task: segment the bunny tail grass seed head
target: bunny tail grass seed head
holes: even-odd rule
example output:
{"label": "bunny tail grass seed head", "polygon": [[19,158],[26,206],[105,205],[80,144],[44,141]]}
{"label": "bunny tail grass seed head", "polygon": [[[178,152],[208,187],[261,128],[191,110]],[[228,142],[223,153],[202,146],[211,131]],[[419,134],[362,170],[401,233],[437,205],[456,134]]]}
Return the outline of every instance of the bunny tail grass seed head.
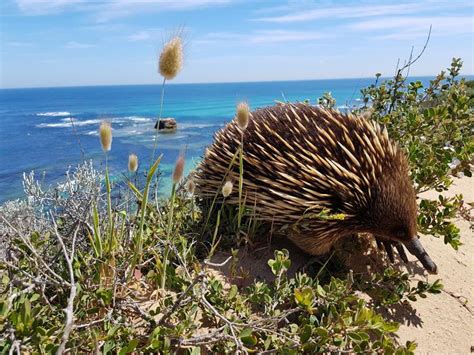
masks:
{"label": "bunny tail grass seed head", "polygon": [[180,36],[176,36],[166,43],[160,55],[159,62],[159,73],[167,80],[172,80],[178,73],[181,69],[183,64],[183,45],[182,40]]}
{"label": "bunny tail grass seed head", "polygon": [[107,152],[111,150],[112,140],[112,128],[110,123],[106,121],[103,121],[100,126],[99,131],[101,144],[104,152]]}
{"label": "bunny tail grass seed head", "polygon": [[233,185],[231,181],[228,181],[223,185],[222,190],[222,194],[224,197],[225,198],[229,196],[232,193]]}
{"label": "bunny tail grass seed head", "polygon": [[138,167],[138,159],[137,155],[133,154],[131,154],[129,155],[128,164],[128,168],[129,172],[134,173],[137,171]]}
{"label": "bunny tail grass seed head", "polygon": [[195,188],[196,186],[193,178],[190,178],[187,182],[185,186],[187,192],[191,195],[193,195],[195,191]]}
{"label": "bunny tail grass seed head", "polygon": [[237,105],[237,113],[236,111],[237,122],[238,126],[243,130],[247,128],[249,120],[249,115],[250,115],[249,111],[249,106],[246,102],[242,102]]}
{"label": "bunny tail grass seed head", "polygon": [[184,155],[182,154],[181,153],[176,162],[172,177],[173,183],[176,184],[180,181],[183,175],[185,159],[184,161]]}

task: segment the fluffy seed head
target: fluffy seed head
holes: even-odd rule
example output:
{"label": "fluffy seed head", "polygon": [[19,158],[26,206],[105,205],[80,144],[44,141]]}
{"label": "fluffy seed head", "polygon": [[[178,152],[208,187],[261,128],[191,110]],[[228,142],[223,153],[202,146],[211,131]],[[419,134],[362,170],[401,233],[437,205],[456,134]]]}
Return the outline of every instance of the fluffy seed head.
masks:
{"label": "fluffy seed head", "polygon": [[[257,218],[270,224],[274,231],[279,230],[306,252],[317,255],[325,253],[340,239],[360,233],[368,233],[392,242],[400,242],[418,252],[417,257],[431,267],[420,248],[413,246],[417,230],[417,208],[415,191],[409,176],[408,162],[402,150],[389,137],[386,129],[367,118],[301,103],[297,104],[283,104],[254,111],[243,134],[245,142],[243,158],[243,193],[246,205],[255,211]],[[206,154],[195,173],[196,191],[203,199],[213,198],[220,187],[223,174],[228,173],[230,180],[239,179],[240,165],[235,163],[235,152],[239,149],[241,142],[239,138],[242,131],[236,119],[215,134],[214,143],[207,149]],[[228,182],[221,190],[227,204],[239,205],[239,197],[230,194],[232,184]]]}
{"label": "fluffy seed head", "polygon": [[138,159],[137,155],[133,154],[130,154],[128,160],[128,168],[129,172],[134,173],[137,171],[138,167]]}
{"label": "fluffy seed head", "polygon": [[223,185],[222,190],[222,195],[226,198],[232,193],[233,185],[231,181],[228,181]]}
{"label": "fluffy seed head", "polygon": [[180,154],[180,155],[177,160],[175,166],[173,173],[172,178],[173,183],[176,184],[180,181],[183,175],[184,170],[184,166],[185,162],[183,154]]}
{"label": "fluffy seed head", "polygon": [[369,108],[365,110],[361,113],[361,116],[365,119],[370,119],[374,111],[374,109],[373,108]]}
{"label": "fluffy seed head", "polygon": [[249,120],[250,113],[248,104],[246,102],[242,102],[237,105],[236,115],[237,121],[238,126],[243,130],[247,128]]}
{"label": "fluffy seed head", "polygon": [[110,123],[106,121],[102,121],[99,130],[100,139],[102,148],[104,152],[107,152],[111,150],[112,140],[112,128]]}
{"label": "fluffy seed head", "polygon": [[189,194],[193,195],[195,191],[195,188],[196,186],[194,181],[193,178],[190,178],[187,182],[185,186],[186,190]]}
{"label": "fluffy seed head", "polygon": [[183,62],[183,47],[181,38],[178,36],[173,38],[168,42],[165,45],[160,55],[159,62],[159,71],[162,76],[167,80],[172,80],[178,73],[181,70]]}

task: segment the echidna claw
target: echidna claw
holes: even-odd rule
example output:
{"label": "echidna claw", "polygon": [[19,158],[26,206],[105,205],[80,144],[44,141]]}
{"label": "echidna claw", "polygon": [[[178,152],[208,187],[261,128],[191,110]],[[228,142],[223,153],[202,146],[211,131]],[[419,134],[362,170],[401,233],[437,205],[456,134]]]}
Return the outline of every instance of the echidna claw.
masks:
{"label": "echidna claw", "polygon": [[403,262],[407,263],[409,262],[404,248],[402,244],[398,242],[394,242],[377,238],[376,239],[377,246],[379,250],[385,250],[386,253],[391,263],[394,263],[395,261],[393,249],[393,246],[395,246],[400,258]]}
{"label": "echidna claw", "polygon": [[394,244],[390,243],[392,242],[386,241],[381,242],[383,243],[385,250],[388,256],[391,263],[393,263],[395,262],[394,257],[392,246]]}
{"label": "echidna claw", "polygon": [[395,245],[397,250],[400,257],[403,261],[404,263],[408,263],[409,262],[406,254],[402,244],[400,243],[396,243]]}
{"label": "echidna claw", "polygon": [[376,239],[376,243],[379,250],[382,250],[383,248],[382,242],[378,239]]}

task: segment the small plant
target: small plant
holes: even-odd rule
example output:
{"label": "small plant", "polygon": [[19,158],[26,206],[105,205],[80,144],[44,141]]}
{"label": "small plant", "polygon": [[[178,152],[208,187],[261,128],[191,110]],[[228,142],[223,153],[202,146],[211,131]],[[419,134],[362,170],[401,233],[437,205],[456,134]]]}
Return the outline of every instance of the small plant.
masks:
{"label": "small plant", "polygon": [[410,281],[410,275],[404,272],[398,271],[389,267],[382,274],[374,273],[369,280],[362,280],[358,281],[358,289],[368,294],[373,299],[375,303],[382,305],[390,305],[399,303],[405,300],[416,301],[418,297],[423,298],[427,298],[427,293],[436,294],[440,293],[443,287],[439,280],[436,280],[433,284],[419,280],[416,286],[411,286]]}
{"label": "small plant", "polygon": [[317,102],[318,104],[319,105],[325,108],[331,109],[335,107],[336,105],[336,99],[333,98],[331,92],[325,92],[322,97],[318,98]]}

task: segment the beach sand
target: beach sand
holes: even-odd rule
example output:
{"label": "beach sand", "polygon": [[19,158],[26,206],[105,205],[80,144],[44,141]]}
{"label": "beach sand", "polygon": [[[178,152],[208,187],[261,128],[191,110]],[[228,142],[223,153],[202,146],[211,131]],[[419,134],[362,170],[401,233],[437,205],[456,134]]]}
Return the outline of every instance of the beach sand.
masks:
{"label": "beach sand", "polygon": [[[386,319],[396,321],[401,324],[398,334],[400,345],[409,340],[415,341],[418,345],[416,354],[470,354],[474,342],[474,234],[469,222],[465,220],[459,219],[455,222],[461,231],[461,241],[463,245],[456,251],[440,239],[429,236],[422,236],[422,242],[428,253],[438,266],[438,275],[430,275],[424,270],[414,256],[408,255],[410,262],[407,266],[401,262],[394,265],[413,274],[415,283],[419,280],[427,280],[431,282],[440,279],[444,286],[444,290],[440,294],[427,296],[427,298],[389,308],[384,313]],[[247,277],[234,279],[229,282],[242,286],[250,285],[255,280],[272,280],[273,276],[267,264],[267,260],[273,257],[273,250],[285,248],[289,250],[292,265],[288,273],[290,277],[307,263],[308,257],[290,243],[281,240],[273,242],[271,248],[265,247],[248,252],[240,249],[239,253],[238,268]],[[474,179],[464,178],[456,179],[450,190],[442,194],[448,196],[463,193],[464,201],[469,202],[474,201]],[[228,266],[215,268],[215,273],[225,278],[230,274]],[[224,261],[230,254],[220,252],[215,255],[212,261],[216,263]],[[429,191],[421,196],[427,198],[436,198],[440,193]],[[366,256],[354,255],[353,259],[359,261]],[[372,262],[373,255],[362,262]]]}

